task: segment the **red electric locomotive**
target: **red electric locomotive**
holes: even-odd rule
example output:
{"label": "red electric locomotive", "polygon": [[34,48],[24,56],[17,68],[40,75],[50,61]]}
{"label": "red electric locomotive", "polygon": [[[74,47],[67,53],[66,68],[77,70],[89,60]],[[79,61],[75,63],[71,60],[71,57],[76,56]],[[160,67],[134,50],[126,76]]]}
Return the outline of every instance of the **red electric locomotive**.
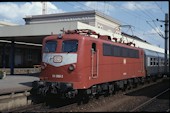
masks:
{"label": "red electric locomotive", "polygon": [[[118,89],[124,89],[131,86],[131,85],[142,81],[145,76],[144,61],[144,52],[142,49],[130,46],[129,45],[111,41],[111,36],[103,36],[98,34],[93,31],[84,29],[85,30],[77,30],[67,31],[62,34],[49,36],[44,38],[43,42],[42,53],[42,70],[40,74],[40,81],[33,82],[32,94],[41,95],[45,95],[52,94],[58,97],[63,98],[73,98],[76,96],[84,98],[90,95],[96,96],[102,94],[108,94],[112,93]],[[92,37],[96,35],[96,38]]]}

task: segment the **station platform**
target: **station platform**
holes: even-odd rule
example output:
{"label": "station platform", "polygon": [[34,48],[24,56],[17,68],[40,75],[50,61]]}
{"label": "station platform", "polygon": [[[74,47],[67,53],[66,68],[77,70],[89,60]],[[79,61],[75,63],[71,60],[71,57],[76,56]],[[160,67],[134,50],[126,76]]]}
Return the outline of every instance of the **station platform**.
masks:
{"label": "station platform", "polygon": [[32,87],[32,82],[36,80],[40,80],[39,79],[37,76],[23,75],[7,75],[4,79],[0,79],[0,95],[11,93],[14,93],[23,91],[27,91],[31,89]]}

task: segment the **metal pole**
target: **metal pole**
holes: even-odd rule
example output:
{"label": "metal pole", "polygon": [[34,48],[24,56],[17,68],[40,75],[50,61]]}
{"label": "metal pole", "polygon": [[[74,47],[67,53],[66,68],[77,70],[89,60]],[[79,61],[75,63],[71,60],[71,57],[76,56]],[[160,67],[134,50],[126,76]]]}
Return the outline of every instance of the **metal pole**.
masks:
{"label": "metal pole", "polygon": [[6,46],[7,45],[3,44],[2,57],[2,61],[3,63],[2,66],[4,70],[6,66]]}
{"label": "metal pole", "polygon": [[10,74],[13,75],[14,73],[14,64],[15,62],[14,63],[15,57],[14,59],[15,55],[15,47],[14,49],[15,46],[14,39],[12,39],[11,44],[10,57]]}
{"label": "metal pole", "polygon": [[165,65],[165,74],[167,74],[167,47],[168,33],[168,20],[169,22],[168,18],[168,14],[166,12],[165,17],[165,63],[164,61]]}

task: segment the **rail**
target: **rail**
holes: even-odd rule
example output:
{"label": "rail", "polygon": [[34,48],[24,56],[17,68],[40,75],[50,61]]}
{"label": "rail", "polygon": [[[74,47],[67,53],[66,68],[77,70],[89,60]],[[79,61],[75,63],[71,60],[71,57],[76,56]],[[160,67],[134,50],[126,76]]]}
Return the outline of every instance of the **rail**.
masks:
{"label": "rail", "polygon": [[131,112],[137,111],[139,109],[147,105],[153,101],[158,97],[162,95],[168,91],[170,90],[170,88],[169,88],[164,91],[155,96],[147,101],[138,106],[130,111]]}

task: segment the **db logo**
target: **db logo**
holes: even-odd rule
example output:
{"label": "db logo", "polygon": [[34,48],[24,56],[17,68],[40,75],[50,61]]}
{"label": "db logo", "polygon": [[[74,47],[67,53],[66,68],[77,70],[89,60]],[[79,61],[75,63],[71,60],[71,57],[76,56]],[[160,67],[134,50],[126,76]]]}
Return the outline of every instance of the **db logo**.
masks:
{"label": "db logo", "polygon": [[61,63],[63,58],[62,56],[58,55],[57,55],[53,57],[53,62],[56,63]]}

